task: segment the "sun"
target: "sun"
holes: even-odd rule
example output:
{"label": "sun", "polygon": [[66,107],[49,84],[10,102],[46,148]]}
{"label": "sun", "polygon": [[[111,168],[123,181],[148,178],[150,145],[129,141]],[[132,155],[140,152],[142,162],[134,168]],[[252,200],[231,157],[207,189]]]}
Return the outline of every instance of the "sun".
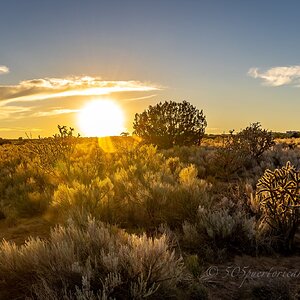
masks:
{"label": "sun", "polygon": [[124,115],[122,110],[114,101],[110,100],[96,100],[86,104],[78,113],[78,121],[80,129],[84,136],[96,137],[111,136],[120,135],[121,131],[125,131],[124,126]]}

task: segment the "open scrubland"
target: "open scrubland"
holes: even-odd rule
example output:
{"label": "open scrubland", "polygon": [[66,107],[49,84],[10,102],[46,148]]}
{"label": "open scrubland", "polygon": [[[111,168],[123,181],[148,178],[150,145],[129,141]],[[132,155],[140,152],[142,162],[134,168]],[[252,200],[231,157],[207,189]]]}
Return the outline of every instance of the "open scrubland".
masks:
{"label": "open scrubland", "polygon": [[300,149],[297,139],[272,141],[267,138],[268,144],[260,144],[260,138],[250,140],[240,134],[238,142],[233,135],[204,138],[200,146],[180,146],[167,149],[158,149],[133,137],[89,138],[78,138],[71,135],[61,134],[51,138],[15,141],[0,145],[0,236],[3,240],[0,246],[0,299],[198,299],[295,299],[299,298],[300,270],[299,252],[300,240],[297,229],[299,225]]}

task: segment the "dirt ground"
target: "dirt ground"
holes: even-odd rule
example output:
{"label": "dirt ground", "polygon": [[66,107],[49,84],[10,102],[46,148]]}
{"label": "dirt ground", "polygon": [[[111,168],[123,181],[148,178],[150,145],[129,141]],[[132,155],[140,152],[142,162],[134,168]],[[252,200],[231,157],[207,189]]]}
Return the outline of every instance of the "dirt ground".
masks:
{"label": "dirt ground", "polygon": [[[300,299],[300,235],[299,231],[295,238],[296,250],[292,255],[288,256],[275,255],[271,256],[236,256],[231,260],[222,264],[209,265],[202,274],[199,279],[209,291],[209,298],[213,300],[246,299],[273,299]],[[257,292],[253,296],[253,290]],[[273,295],[270,297],[270,292]]]}
{"label": "dirt ground", "polygon": [[[295,299],[300,299],[300,260],[298,255],[294,255],[287,257],[265,257],[237,256],[231,261],[221,264],[208,266],[206,270],[201,277],[200,280],[208,290],[210,299],[278,299],[288,299],[286,289],[290,291],[290,295]],[[257,293],[266,294],[266,290],[273,290],[273,297],[269,297],[262,295],[259,297],[253,295],[253,288],[256,287]]]}
{"label": "dirt ground", "polygon": [[36,217],[28,219],[8,220],[0,220],[0,238],[1,242],[4,239],[8,241],[14,242],[18,245],[24,244],[25,240],[30,236],[35,237],[47,238],[50,232],[50,228],[54,225],[44,217]]}

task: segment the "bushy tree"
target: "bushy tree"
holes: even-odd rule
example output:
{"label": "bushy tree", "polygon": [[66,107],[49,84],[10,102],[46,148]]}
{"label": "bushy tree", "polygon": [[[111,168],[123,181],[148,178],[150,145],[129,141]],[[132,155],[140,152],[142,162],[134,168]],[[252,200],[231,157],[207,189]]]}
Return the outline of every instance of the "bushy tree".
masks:
{"label": "bushy tree", "polygon": [[161,148],[169,148],[175,145],[199,145],[204,134],[207,123],[202,110],[198,110],[195,106],[186,101],[178,103],[173,101],[160,102],[154,106],[149,106],[149,108],[140,114],[136,114],[133,126],[135,135],[139,136],[147,143],[154,144]]}
{"label": "bushy tree", "polygon": [[234,135],[234,130],[230,131],[229,135],[224,136],[223,141],[223,146],[218,149],[215,154],[216,159],[214,168],[216,168],[216,172],[219,177],[228,179],[233,176],[238,176],[237,172],[238,172],[252,165],[252,161],[258,161],[262,154],[274,145],[274,138],[272,132],[261,128],[261,123],[257,122],[252,124]]}
{"label": "bushy tree", "polygon": [[240,148],[244,149],[244,151],[248,152],[251,157],[256,159],[260,157],[263,153],[265,151],[271,148],[274,144],[274,140],[272,132],[262,128],[260,123],[256,122],[251,124],[236,135],[236,139],[235,143],[239,144]]}

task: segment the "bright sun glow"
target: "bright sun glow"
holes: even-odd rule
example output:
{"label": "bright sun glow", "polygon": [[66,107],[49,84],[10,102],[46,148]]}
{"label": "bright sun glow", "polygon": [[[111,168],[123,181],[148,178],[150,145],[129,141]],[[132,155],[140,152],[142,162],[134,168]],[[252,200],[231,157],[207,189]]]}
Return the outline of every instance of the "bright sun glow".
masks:
{"label": "bright sun glow", "polygon": [[90,102],[82,109],[79,112],[78,119],[80,130],[85,136],[99,136],[97,137],[120,135],[121,132],[124,131],[124,116],[122,111],[120,107],[114,102],[110,100],[95,100],[97,101]]}

